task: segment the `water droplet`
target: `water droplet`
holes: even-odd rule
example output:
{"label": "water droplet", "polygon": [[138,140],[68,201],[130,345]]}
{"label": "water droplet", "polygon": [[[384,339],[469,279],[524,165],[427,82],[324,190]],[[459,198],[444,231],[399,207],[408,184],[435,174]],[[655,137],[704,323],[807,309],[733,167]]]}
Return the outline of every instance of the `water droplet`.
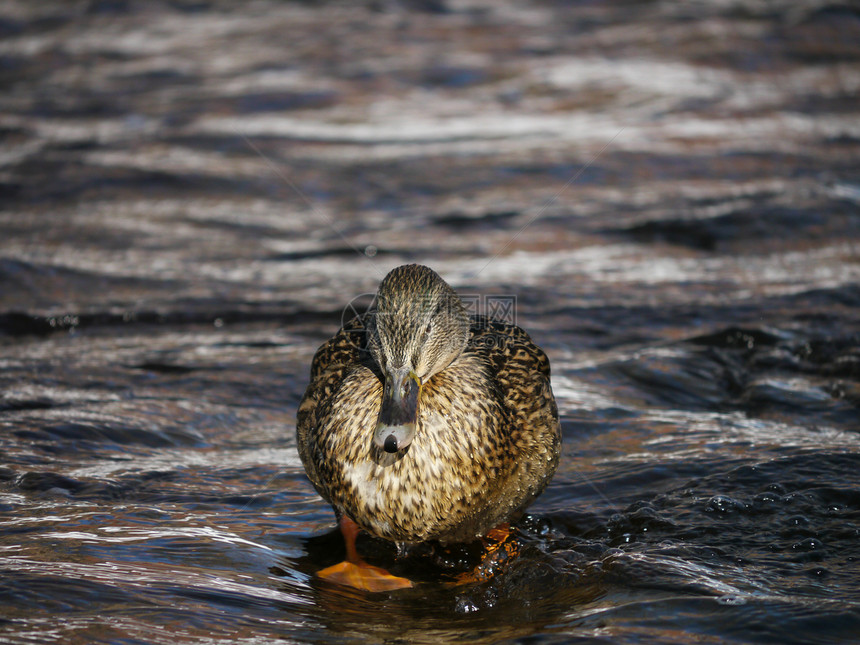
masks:
{"label": "water droplet", "polygon": [[824,544],[820,541],[814,538],[807,538],[791,546],[792,550],[799,551],[810,551],[819,550],[824,548]]}
{"label": "water droplet", "polygon": [[478,612],[479,608],[475,602],[469,598],[465,597],[461,597],[457,599],[455,607],[455,611],[462,614]]}
{"label": "water droplet", "polygon": [[756,503],[760,506],[765,506],[774,504],[781,501],[781,497],[777,494],[770,491],[757,494],[754,499]]}
{"label": "water droplet", "polygon": [[704,511],[710,512],[729,513],[734,511],[741,510],[744,508],[742,503],[727,496],[721,495],[717,495],[708,500]]}
{"label": "water droplet", "polygon": [[746,599],[742,596],[731,594],[727,594],[717,598],[717,602],[721,604],[733,606],[737,606],[746,604]]}

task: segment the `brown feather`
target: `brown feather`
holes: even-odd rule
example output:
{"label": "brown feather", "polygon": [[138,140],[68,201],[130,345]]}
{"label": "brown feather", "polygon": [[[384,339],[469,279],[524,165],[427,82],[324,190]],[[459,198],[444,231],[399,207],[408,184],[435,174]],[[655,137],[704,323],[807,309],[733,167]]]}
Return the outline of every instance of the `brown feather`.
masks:
{"label": "brown feather", "polygon": [[[379,413],[383,388],[382,370],[371,350],[377,338],[372,313],[354,319],[318,349],[311,367],[311,381],[298,410],[297,433],[299,452],[309,478],[320,495],[332,505],[338,517],[345,514],[372,535],[409,544],[433,539],[444,543],[472,541],[503,522],[516,520],[547,485],[559,464],[560,432],[557,410],[550,384],[549,359],[521,328],[472,316],[466,347],[452,363],[430,377],[420,390],[416,437],[408,448],[395,454],[384,453],[371,442]],[[402,309],[409,300],[409,280],[400,280],[396,294]],[[426,271],[417,282],[416,298],[427,292]],[[398,323],[404,327],[410,318],[407,314]],[[448,316],[444,307],[436,316]]]}

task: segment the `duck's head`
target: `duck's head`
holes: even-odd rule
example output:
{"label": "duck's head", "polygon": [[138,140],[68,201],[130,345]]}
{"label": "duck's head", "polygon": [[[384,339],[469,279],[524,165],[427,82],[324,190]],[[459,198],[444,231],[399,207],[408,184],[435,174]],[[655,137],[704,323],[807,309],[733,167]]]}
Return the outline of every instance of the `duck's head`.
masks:
{"label": "duck's head", "polygon": [[449,366],[463,351],[468,343],[470,321],[462,302],[454,290],[437,274],[427,267],[413,264],[396,267],[381,281],[376,298],[377,311],[370,325],[369,348],[385,377],[384,393],[378,422],[374,435],[374,444],[389,453],[395,453],[408,447],[415,435],[418,404],[422,386],[435,374]]}

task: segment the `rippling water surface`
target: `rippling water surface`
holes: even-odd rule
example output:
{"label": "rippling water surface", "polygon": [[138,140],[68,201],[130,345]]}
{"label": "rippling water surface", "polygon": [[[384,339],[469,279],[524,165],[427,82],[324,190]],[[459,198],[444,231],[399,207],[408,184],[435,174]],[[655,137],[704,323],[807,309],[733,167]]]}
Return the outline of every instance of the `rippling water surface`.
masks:
{"label": "rippling water surface", "polygon": [[[860,635],[860,117],[860,14],[847,4],[812,2],[664,3],[372,2],[361,4],[285,2],[12,2],[0,4],[0,641],[16,643],[461,642],[845,642]],[[488,583],[448,585],[471,551],[397,556],[389,545],[364,538],[358,547],[370,559],[421,582],[414,589],[376,596],[327,585],[313,573],[343,557],[331,511],[305,479],[294,445],[295,414],[315,348],[338,329],[347,303],[373,290],[389,268],[413,260],[431,265],[480,308],[499,296],[516,299],[511,314],[551,356],[565,449],[557,477],[518,527],[522,554]]]}

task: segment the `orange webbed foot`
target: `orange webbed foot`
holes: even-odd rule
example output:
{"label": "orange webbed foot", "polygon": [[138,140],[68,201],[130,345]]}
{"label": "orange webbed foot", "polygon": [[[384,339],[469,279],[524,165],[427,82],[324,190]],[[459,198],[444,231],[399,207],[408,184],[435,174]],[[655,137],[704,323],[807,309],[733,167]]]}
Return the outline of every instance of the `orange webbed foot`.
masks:
{"label": "orange webbed foot", "polygon": [[355,543],[360,527],[345,515],[340,521],[340,528],[345,540],[347,557],[345,561],[326,568],[316,573],[319,577],[334,583],[372,592],[389,591],[413,587],[413,583],[408,579],[392,575],[382,568],[367,564],[358,556]]}
{"label": "orange webbed foot", "polygon": [[334,583],[373,592],[389,591],[413,587],[413,583],[408,579],[392,575],[384,569],[367,564],[363,562],[357,563],[344,561],[317,572],[319,577]]}
{"label": "orange webbed foot", "polygon": [[522,545],[516,540],[514,530],[506,523],[491,530],[482,540],[485,552],[481,562],[471,571],[457,576],[454,585],[473,584],[487,581],[491,579],[505,567],[508,562],[519,554]]}

